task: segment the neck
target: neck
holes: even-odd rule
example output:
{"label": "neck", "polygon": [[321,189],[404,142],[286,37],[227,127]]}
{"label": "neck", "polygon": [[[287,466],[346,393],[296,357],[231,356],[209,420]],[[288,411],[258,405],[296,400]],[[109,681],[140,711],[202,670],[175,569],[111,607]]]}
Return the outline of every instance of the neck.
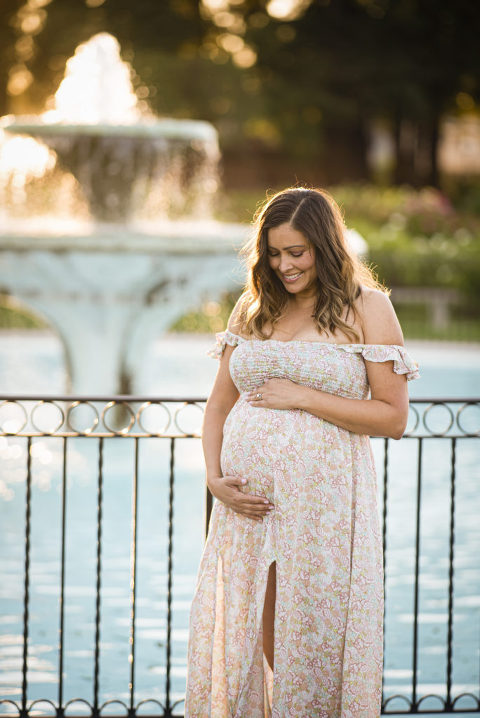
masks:
{"label": "neck", "polygon": [[290,297],[290,303],[293,308],[305,311],[306,310],[313,311],[316,301],[317,297],[315,292],[304,293],[294,295]]}

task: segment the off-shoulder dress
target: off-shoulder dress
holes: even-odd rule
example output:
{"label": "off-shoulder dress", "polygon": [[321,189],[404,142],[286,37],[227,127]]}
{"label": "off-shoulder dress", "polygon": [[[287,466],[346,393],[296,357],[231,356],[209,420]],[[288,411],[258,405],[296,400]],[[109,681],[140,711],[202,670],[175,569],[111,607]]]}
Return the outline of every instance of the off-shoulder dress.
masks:
{"label": "off-shoulder dress", "polygon": [[[219,501],[215,501],[191,611],[185,717],[190,718],[374,718],[380,715],[383,633],[383,588],[382,543],[377,502],[376,478],[369,437],[351,432],[302,410],[282,410],[252,407],[245,396],[271,377],[284,378],[353,400],[369,398],[366,362],[392,362],[392,370],[412,380],[418,376],[417,365],[402,346],[246,339],[227,331],[217,335],[217,356],[221,356],[227,343],[236,347],[230,359],[230,373],[240,395],[225,422],[221,458],[223,474],[248,478],[248,491],[269,498],[276,508],[260,523],[239,515]],[[268,572],[271,562],[276,562],[277,583],[274,640],[275,667],[273,676],[262,654],[262,617]]]}

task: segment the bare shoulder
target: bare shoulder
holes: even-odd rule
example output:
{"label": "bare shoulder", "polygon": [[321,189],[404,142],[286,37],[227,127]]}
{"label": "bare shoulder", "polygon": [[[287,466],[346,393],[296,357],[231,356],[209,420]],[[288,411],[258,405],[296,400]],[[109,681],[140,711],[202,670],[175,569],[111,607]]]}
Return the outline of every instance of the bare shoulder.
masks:
{"label": "bare shoulder", "polygon": [[358,303],[358,310],[360,314],[363,330],[365,343],[372,344],[387,344],[404,345],[403,334],[399,322],[392,304],[387,294],[379,290],[365,287],[363,287],[361,296]]}

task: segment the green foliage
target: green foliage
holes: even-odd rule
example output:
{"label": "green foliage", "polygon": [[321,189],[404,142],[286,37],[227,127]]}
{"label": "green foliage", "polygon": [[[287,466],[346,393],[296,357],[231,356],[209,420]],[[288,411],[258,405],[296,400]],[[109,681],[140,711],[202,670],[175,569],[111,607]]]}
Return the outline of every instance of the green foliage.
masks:
{"label": "green foliage", "polygon": [[480,299],[480,237],[473,237],[466,232],[458,236],[451,237],[438,233],[431,237],[413,236],[390,226],[385,225],[376,231],[372,231],[367,238],[369,246],[369,259],[377,269],[380,279],[388,286],[413,286],[446,287],[459,289],[472,298]]}
{"label": "green foliage", "polygon": [[369,246],[369,259],[377,269],[380,279],[388,286],[424,286],[453,288],[461,291],[474,302],[480,298],[480,219],[474,214],[458,211],[444,194],[430,188],[416,190],[406,187],[391,187],[383,189],[368,185],[330,187],[333,195],[343,209],[347,225],[357,229],[365,238]]}
{"label": "green foliage", "polygon": [[460,191],[451,186],[451,197],[434,188],[428,187],[417,189],[404,185],[381,187],[371,184],[354,184],[330,187],[330,191],[344,211],[348,223],[352,224],[352,218],[358,219],[362,223],[366,221],[376,226],[388,224],[404,230],[410,234],[431,236],[439,232],[450,236],[458,230],[465,229],[473,233],[480,232],[480,218],[473,213],[464,210],[464,205],[459,201]]}
{"label": "green foliage", "polygon": [[10,305],[7,298],[0,296],[0,329],[40,329],[46,326],[44,322],[40,318],[35,315],[31,314],[26,310]]}
{"label": "green foliage", "polygon": [[448,195],[452,200],[458,211],[480,217],[480,178],[461,177],[455,179],[446,177],[443,182],[444,188]]}

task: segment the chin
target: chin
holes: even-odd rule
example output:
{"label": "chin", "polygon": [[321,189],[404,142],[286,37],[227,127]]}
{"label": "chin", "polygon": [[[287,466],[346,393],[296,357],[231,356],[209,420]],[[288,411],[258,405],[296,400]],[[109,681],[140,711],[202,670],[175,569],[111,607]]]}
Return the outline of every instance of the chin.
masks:
{"label": "chin", "polygon": [[282,284],[288,293],[295,294],[308,291],[313,289],[313,283],[304,282],[298,286],[294,286],[287,284],[282,281]]}
{"label": "chin", "polygon": [[287,292],[292,293],[290,294],[295,294],[305,290],[307,288],[305,287],[291,287],[287,285],[284,285]]}

